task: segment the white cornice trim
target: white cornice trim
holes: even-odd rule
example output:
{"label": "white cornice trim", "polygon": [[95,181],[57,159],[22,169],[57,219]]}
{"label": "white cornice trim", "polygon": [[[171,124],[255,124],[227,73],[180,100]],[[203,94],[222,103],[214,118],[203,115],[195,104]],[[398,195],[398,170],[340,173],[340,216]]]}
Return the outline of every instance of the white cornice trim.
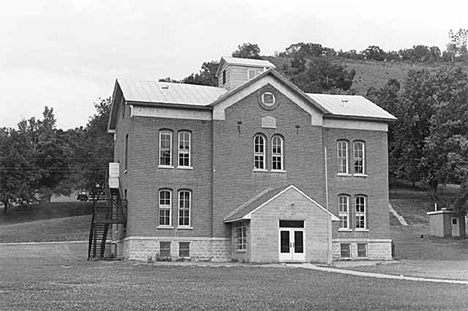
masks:
{"label": "white cornice trim", "polygon": [[147,107],[139,106],[135,107],[131,106],[132,108],[132,117],[135,116],[157,118],[184,119],[197,120],[203,120],[208,121],[212,120],[212,111],[199,110],[179,109],[160,107]]}

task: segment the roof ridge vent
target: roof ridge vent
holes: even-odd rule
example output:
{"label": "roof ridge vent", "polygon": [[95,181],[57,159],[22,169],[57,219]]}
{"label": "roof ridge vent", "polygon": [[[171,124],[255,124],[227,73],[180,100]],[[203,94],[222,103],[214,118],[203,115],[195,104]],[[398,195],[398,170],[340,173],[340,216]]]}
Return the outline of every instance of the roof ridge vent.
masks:
{"label": "roof ridge vent", "polygon": [[346,98],[342,98],[341,101],[342,106],[346,108],[348,107],[348,99]]}

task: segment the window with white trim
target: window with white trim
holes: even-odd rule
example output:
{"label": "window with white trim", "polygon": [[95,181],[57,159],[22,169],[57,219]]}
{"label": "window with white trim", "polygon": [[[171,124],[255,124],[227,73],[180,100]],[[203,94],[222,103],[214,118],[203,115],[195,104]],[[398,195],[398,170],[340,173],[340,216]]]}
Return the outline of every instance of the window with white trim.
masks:
{"label": "window with white trim", "polygon": [[179,227],[190,227],[191,223],[190,222],[191,216],[190,218],[191,208],[191,191],[187,190],[182,190],[180,191],[179,192],[179,218],[178,223]]}
{"label": "window with white trim", "polygon": [[190,242],[179,242],[179,258],[189,258],[190,256]]}
{"label": "window with white trim", "polygon": [[351,256],[351,247],[350,243],[340,243],[340,257],[343,258],[350,258]]}
{"label": "window with white trim", "polygon": [[338,141],[337,144],[337,153],[338,169],[338,173],[341,174],[348,174],[348,142],[346,141]]}
{"label": "window with white trim", "polygon": [[259,170],[265,170],[265,138],[261,135],[256,135],[254,138],[254,169]]}
{"label": "window with white trim", "polygon": [[159,226],[171,226],[171,219],[172,199],[172,191],[170,190],[160,190],[159,193]]}
{"label": "window with white trim", "polygon": [[159,165],[162,166],[172,166],[172,133],[173,132],[165,130],[167,131],[160,131],[159,136]]}
{"label": "window with white trim", "polygon": [[181,167],[191,167],[191,133],[187,131],[182,131],[178,133],[178,166]]}
{"label": "window with white trim", "polygon": [[358,229],[367,229],[366,222],[366,197],[361,195],[355,197],[355,228]]}
{"label": "window with white trim", "polygon": [[367,243],[357,243],[357,257],[360,258],[366,258],[367,256]]}
{"label": "window with white trim", "polygon": [[340,195],[339,197],[338,195],[339,215],[340,223],[339,228],[342,229],[349,229],[349,196],[345,195]]}
{"label": "window with white trim", "polygon": [[272,170],[276,170],[281,171],[279,170],[284,170],[284,167],[283,162],[284,156],[283,139],[279,136],[274,136],[272,139]]}
{"label": "window with white trim", "polygon": [[236,222],[236,247],[237,251],[245,251],[246,249],[246,236],[247,232],[246,227],[246,221]]}
{"label": "window with white trim", "polygon": [[361,141],[357,141],[353,143],[353,156],[354,174],[365,174],[365,143]]}

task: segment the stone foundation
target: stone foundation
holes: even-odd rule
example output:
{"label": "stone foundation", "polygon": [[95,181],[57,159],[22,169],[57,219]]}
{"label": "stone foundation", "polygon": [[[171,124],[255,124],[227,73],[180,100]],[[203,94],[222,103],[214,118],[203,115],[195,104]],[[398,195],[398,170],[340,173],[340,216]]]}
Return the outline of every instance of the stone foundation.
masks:
{"label": "stone foundation", "polygon": [[128,260],[142,260],[142,261],[163,259],[160,250],[160,242],[170,242],[170,254],[171,260],[176,260],[183,259],[179,257],[179,242],[189,242],[189,258],[183,258],[184,260],[188,259],[194,261],[230,261],[230,239],[226,238],[215,238],[193,237],[189,238],[173,237],[128,237],[121,241],[117,242],[117,258]]}
{"label": "stone foundation", "polygon": [[[380,239],[376,240],[364,239],[334,239],[332,242],[332,255],[333,261],[342,260],[392,260],[392,240],[388,239]],[[341,250],[340,243],[350,243],[350,257],[344,258],[341,257]],[[367,257],[358,257],[358,243],[367,244]]]}

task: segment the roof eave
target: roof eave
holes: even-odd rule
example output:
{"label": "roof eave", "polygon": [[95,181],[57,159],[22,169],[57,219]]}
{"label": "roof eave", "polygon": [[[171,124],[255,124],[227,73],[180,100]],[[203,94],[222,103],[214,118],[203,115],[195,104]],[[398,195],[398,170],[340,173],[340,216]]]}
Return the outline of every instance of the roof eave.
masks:
{"label": "roof eave", "polygon": [[240,91],[254,83],[258,80],[269,74],[273,75],[290,88],[298,94],[305,100],[325,114],[330,112],[314,100],[308,96],[301,90],[295,85],[280,74],[273,68],[270,68],[258,75],[252,79],[244,83],[232,90],[222,95],[209,106],[214,106]]}
{"label": "roof eave", "polygon": [[391,123],[397,121],[397,118],[373,117],[369,116],[351,115],[345,115],[328,113],[323,115],[324,118],[333,119],[339,119],[358,120],[367,121],[384,122]]}
{"label": "roof eave", "polygon": [[116,119],[117,113],[115,105],[117,90],[120,87],[118,83],[118,82],[117,78],[115,81],[113,93],[111,101],[111,107],[110,116],[108,121],[107,130],[108,133],[115,133],[116,129],[115,127],[116,123]]}
{"label": "roof eave", "polygon": [[210,111],[214,109],[211,106],[207,105],[193,105],[187,104],[171,103],[159,102],[137,101],[127,101],[127,105],[128,104],[136,106],[153,107],[173,108],[178,109],[195,110],[199,110]]}

